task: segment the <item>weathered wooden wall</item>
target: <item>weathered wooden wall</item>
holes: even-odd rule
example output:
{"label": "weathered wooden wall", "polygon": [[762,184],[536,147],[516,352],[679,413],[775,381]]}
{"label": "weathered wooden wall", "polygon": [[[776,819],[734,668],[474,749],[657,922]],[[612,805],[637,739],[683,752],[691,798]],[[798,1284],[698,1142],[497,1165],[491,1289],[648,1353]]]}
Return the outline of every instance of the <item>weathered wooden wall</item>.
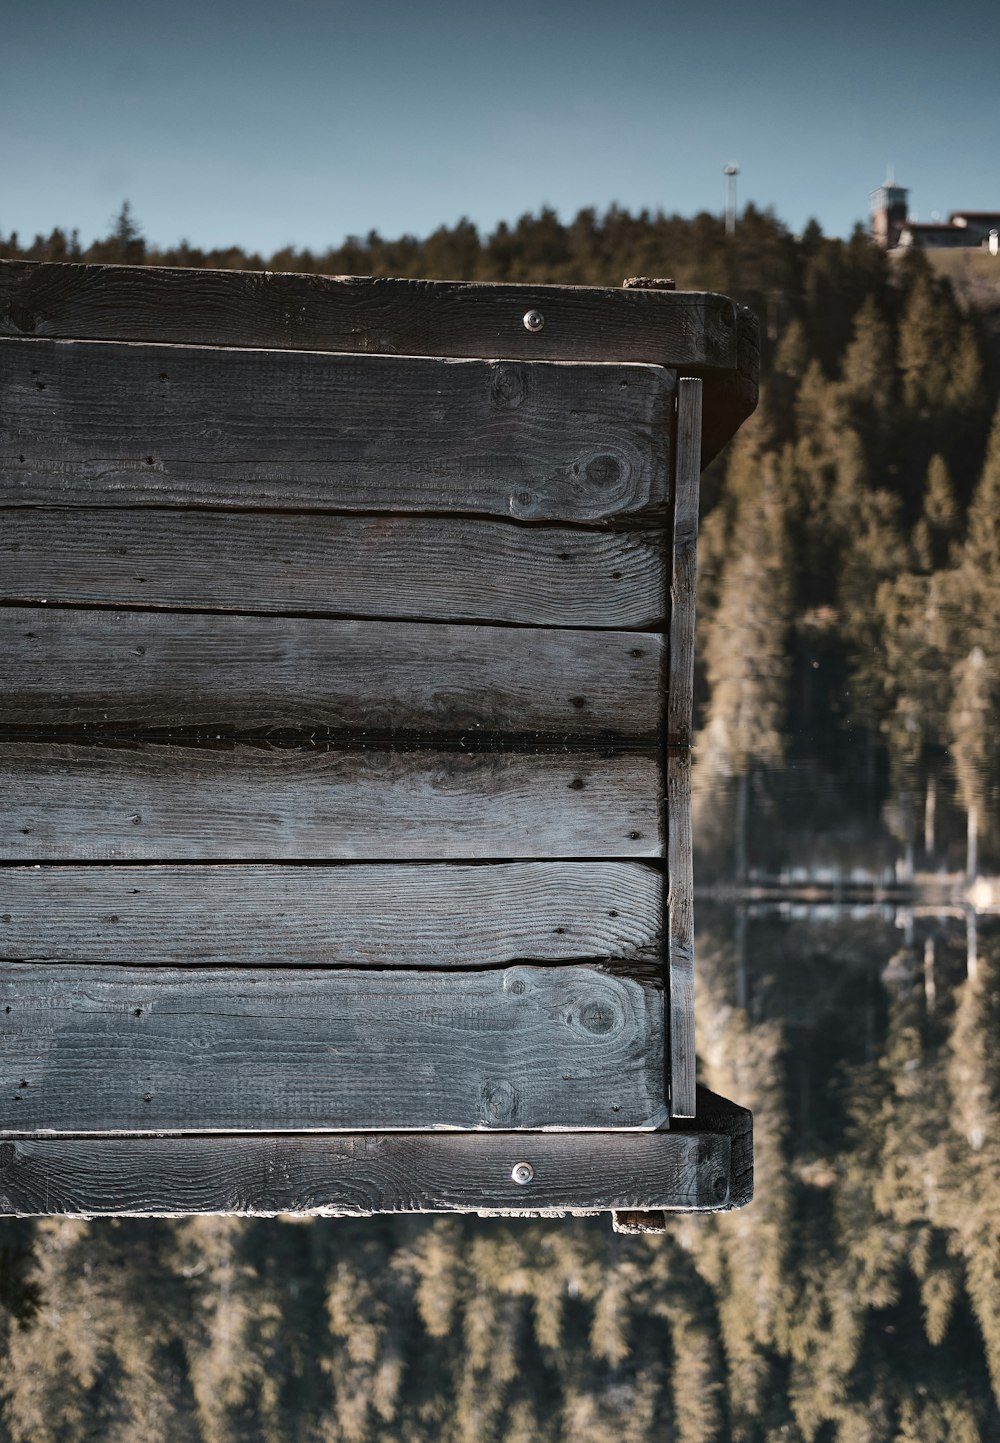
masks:
{"label": "weathered wooden wall", "polygon": [[[21,1170],[11,1208],[35,1197],[37,1164],[65,1169],[66,1208],[78,1194],[75,1143],[32,1152],[41,1134],[220,1134],[390,1130],[653,1130],[695,1113],[689,839],[686,827],[694,568],[703,381],[716,403],[709,448],[753,405],[755,331],[743,312],[720,297],[472,287],[0,263],[0,1128]],[[573,1150],[530,1206],[651,1206],[668,1170],[679,1206],[725,1206],[731,1158],[724,1138],[688,1155],[679,1141],[646,1158],[659,1183],[584,1186]],[[469,1185],[482,1207],[510,1205],[509,1178],[496,1193],[483,1152]],[[163,1141],[151,1159],[171,1211],[179,1152]],[[146,1209],[116,1152],[123,1211]],[[392,1175],[369,1184],[395,1207],[407,1205]],[[304,1180],[322,1155],[294,1144]],[[538,303],[546,324],[531,335],[521,317]],[[336,1183],[321,1206],[349,1211]],[[452,1206],[446,1182],[421,1192]]]}

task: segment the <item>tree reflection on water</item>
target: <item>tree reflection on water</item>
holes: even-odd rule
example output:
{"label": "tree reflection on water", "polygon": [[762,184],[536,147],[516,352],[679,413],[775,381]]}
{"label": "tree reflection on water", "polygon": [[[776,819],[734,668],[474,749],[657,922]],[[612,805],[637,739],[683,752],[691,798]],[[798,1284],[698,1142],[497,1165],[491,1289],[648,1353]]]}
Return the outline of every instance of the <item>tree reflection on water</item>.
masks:
{"label": "tree reflection on water", "polygon": [[15,1440],[126,1439],[565,1440],[729,1439],[968,1440],[1000,1437],[996,1397],[1000,1389],[1000,923],[980,918],[975,969],[969,971],[965,921],[909,907],[785,902],[702,903],[699,914],[699,1025],[703,1081],[755,1109],[756,1200],[739,1214],[674,1219],[665,1237],[614,1237],[605,1218],[513,1224],[472,1218],[278,1221],[223,1219],[9,1222],[3,1228],[6,1297],[23,1321],[8,1326],[4,1423]]}

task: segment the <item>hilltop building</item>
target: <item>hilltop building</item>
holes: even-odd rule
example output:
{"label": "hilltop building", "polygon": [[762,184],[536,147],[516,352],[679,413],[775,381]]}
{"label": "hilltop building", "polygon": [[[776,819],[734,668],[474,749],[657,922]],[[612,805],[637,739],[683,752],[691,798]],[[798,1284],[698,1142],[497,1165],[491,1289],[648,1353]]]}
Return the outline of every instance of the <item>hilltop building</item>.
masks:
{"label": "hilltop building", "polygon": [[905,250],[915,246],[930,249],[985,249],[995,256],[1000,252],[1000,210],[988,212],[965,210],[951,212],[946,222],[919,222],[908,217],[908,189],[897,185],[890,178],[871,194],[872,236],[877,245],[888,251]]}

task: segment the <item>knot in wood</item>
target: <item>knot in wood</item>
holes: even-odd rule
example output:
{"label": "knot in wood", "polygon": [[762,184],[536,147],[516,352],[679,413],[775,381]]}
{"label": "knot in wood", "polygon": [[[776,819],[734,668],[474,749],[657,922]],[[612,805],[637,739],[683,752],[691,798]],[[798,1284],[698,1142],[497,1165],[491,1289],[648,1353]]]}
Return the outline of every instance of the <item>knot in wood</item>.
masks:
{"label": "knot in wood", "polygon": [[505,1080],[497,1080],[484,1083],[481,1090],[481,1099],[484,1119],[488,1124],[497,1125],[512,1122],[516,1116],[518,1104],[517,1094],[511,1083]]}
{"label": "knot in wood", "polygon": [[587,463],[586,468],[587,481],[598,490],[603,490],[618,483],[622,475],[622,464],[614,455],[604,454],[596,457]]}
{"label": "knot in wood", "polygon": [[605,1034],[612,1030],[615,1024],[616,1016],[614,1008],[606,1002],[596,1001],[585,1006],[580,1013],[581,1024],[590,1032],[596,1034]]}
{"label": "knot in wood", "polygon": [[528,394],[528,380],[526,368],[515,364],[501,362],[492,366],[490,373],[490,397],[494,406],[503,410],[515,410],[522,405]]}

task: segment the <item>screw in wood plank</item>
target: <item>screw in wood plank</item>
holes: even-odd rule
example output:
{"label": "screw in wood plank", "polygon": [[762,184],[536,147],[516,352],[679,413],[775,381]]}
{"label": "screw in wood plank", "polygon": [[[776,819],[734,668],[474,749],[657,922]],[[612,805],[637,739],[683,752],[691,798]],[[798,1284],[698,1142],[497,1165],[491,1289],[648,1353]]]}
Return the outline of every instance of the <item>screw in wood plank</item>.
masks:
{"label": "screw in wood plank", "polygon": [[519,1185],[526,1185],[531,1182],[534,1176],[534,1168],[530,1163],[524,1162],[518,1162],[513,1167],[511,1176],[513,1181]]}
{"label": "screw in wood plank", "polygon": [[531,309],[524,314],[523,321],[524,327],[530,332],[535,333],[540,332],[544,327],[545,323],[545,319],[542,313],[536,309]]}

